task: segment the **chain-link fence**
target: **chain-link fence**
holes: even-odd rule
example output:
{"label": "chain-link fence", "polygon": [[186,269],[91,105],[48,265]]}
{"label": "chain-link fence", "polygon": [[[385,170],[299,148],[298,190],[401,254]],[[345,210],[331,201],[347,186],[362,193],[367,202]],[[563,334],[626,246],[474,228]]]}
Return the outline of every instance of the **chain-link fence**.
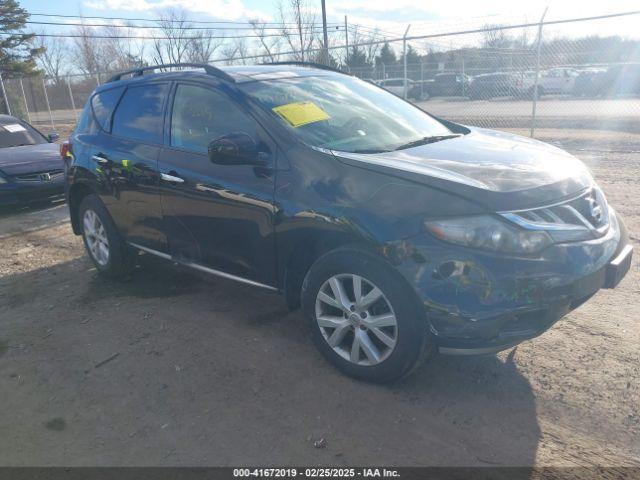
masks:
{"label": "chain-link fence", "polygon": [[401,61],[389,65],[379,62],[375,65],[350,70],[356,75],[374,82],[397,94],[406,96],[431,113],[447,119],[481,127],[522,130],[535,137],[535,129],[571,129],[616,131],[640,133],[640,41],[592,34],[601,31],[611,31],[611,27],[638,20],[639,15],[626,18],[613,18],[499,30],[490,29],[452,36],[429,38],[420,46],[430,51],[417,62],[405,64]]}
{"label": "chain-link fence", "polygon": [[[533,136],[550,129],[640,133],[640,40],[625,39],[605,32],[631,31],[640,14],[589,19],[580,19],[514,26],[494,26],[458,33],[447,33],[408,37],[405,43],[402,38],[375,38],[366,43],[388,44],[398,60],[387,64],[379,57],[369,65],[349,69],[351,74],[377,83],[392,92],[410,99],[432,114],[468,125],[513,130]],[[107,72],[99,75],[73,75],[54,79],[41,77],[3,78],[3,100],[0,109],[24,118],[45,131],[56,129],[65,135],[75,122],[90,92],[109,77]],[[259,62],[258,56],[235,57],[232,61]],[[331,52],[343,51],[345,46],[332,46]],[[281,52],[280,59],[285,60],[286,54]]]}

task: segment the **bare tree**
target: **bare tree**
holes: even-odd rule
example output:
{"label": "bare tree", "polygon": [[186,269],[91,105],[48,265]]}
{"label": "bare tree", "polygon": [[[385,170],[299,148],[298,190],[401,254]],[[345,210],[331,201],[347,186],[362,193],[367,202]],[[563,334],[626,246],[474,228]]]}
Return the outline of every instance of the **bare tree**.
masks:
{"label": "bare tree", "polygon": [[485,48],[508,48],[512,46],[513,42],[511,38],[506,33],[504,29],[500,29],[501,25],[486,24],[483,28],[482,46]]}
{"label": "bare tree", "polygon": [[134,38],[136,33],[134,27],[130,24],[125,24],[126,28],[119,28],[115,26],[104,27],[101,31],[100,34],[111,38],[103,39],[103,51],[105,59],[109,59],[109,64],[105,66],[111,69],[122,70],[143,66],[145,64],[144,59],[144,43]]}
{"label": "bare tree", "polygon": [[379,34],[377,29],[370,32],[363,32],[357,27],[355,27],[350,37],[350,47],[345,63],[350,68],[361,68],[376,64],[376,58],[381,47],[380,43],[372,44],[370,43],[379,40]]}
{"label": "bare tree", "polygon": [[[368,63],[373,64],[375,63],[375,59],[379,52],[382,44],[378,43],[372,43],[368,45],[365,45],[364,48],[367,60]],[[365,40],[365,42],[372,42],[380,39],[381,35],[377,27],[372,31],[371,31]]]}
{"label": "bare tree", "polygon": [[[294,53],[294,59],[301,61],[309,60],[310,54],[316,39],[316,30],[315,26],[317,21],[316,12],[310,5],[307,0],[280,0],[278,7],[279,21],[281,25],[280,29],[282,36],[290,48]],[[291,31],[290,25],[293,25],[294,32]]]}
{"label": "bare tree", "polygon": [[[57,84],[62,82],[62,77],[65,73],[67,69],[67,61],[68,47],[67,42],[64,38],[41,36],[36,36],[36,49],[40,52],[37,58],[38,65],[44,70],[45,74]],[[41,31],[40,34],[45,34],[45,31]]]}
{"label": "bare tree", "polygon": [[105,70],[104,65],[104,60],[103,43],[100,39],[96,37],[92,28],[85,25],[83,19],[81,19],[81,24],[75,28],[75,33],[77,37],[73,38],[73,62],[78,69],[84,73],[90,75],[95,76],[100,72]]}
{"label": "bare tree", "polygon": [[246,59],[243,57],[246,57],[248,53],[248,48],[247,43],[245,38],[234,38],[232,42],[225,43],[222,49],[222,54],[224,58],[227,65],[231,65],[238,61],[242,64],[246,64]]}
{"label": "bare tree", "polygon": [[215,52],[221,48],[224,42],[224,38],[215,37],[215,33],[214,30],[209,29],[204,31],[200,31],[191,37],[187,45],[186,56],[187,61],[197,63],[211,63]]}
{"label": "bare tree", "polygon": [[153,40],[153,51],[152,55],[154,62],[159,64],[166,63],[180,63],[185,59],[192,39],[186,34],[184,28],[192,26],[187,17],[185,10],[181,9],[169,9],[162,15],[157,23],[160,31],[163,38]]}
{"label": "bare tree", "polygon": [[266,30],[266,22],[256,19],[249,21],[253,29],[254,34],[257,36],[264,54],[265,60],[272,62],[276,61],[277,50],[280,42],[280,37],[272,37],[267,35],[269,35]]}

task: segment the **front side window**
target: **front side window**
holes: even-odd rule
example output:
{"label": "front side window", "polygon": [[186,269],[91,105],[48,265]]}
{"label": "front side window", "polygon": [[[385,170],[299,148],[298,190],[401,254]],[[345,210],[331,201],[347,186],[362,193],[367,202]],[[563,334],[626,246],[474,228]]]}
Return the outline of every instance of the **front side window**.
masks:
{"label": "front side window", "polygon": [[163,109],[164,101],[168,94],[168,84],[149,84],[138,86],[132,86],[127,89],[115,112],[113,119],[112,134],[149,143],[162,143],[163,115]]}
{"label": "front side window", "polygon": [[394,150],[408,143],[433,136],[450,135],[450,130],[418,108],[381,89],[359,79],[345,75],[295,77],[243,83],[238,86],[275,118],[289,129],[292,134],[311,146],[349,152],[369,152]]}
{"label": "front side window", "polygon": [[241,110],[225,96],[209,88],[195,85],[178,85],[174,100],[171,121],[171,146],[200,153],[206,153],[209,145],[212,141],[229,134],[245,134],[257,140],[256,122]]}

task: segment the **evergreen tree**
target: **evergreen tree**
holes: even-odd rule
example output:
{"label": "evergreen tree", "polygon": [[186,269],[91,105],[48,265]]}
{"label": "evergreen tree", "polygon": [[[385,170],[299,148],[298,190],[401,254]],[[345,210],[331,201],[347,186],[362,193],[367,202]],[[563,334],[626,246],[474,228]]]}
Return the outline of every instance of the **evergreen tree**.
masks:
{"label": "evergreen tree", "polygon": [[33,48],[31,43],[34,37],[34,33],[22,33],[29,16],[28,12],[20,6],[16,0],[0,0],[0,33],[4,34],[0,36],[0,70],[4,74],[9,75],[34,73],[36,69],[35,57],[40,53],[39,49]]}
{"label": "evergreen tree", "polygon": [[394,51],[392,47],[388,43],[384,43],[383,47],[381,48],[380,53],[378,57],[376,57],[376,64],[378,65],[382,64],[387,65],[392,65],[396,63],[397,59]]}
{"label": "evergreen tree", "polygon": [[[420,62],[420,56],[411,45],[407,45],[407,50],[406,54],[407,58],[407,65],[412,65],[419,64]],[[404,62],[404,58],[402,55],[399,60],[401,64]]]}
{"label": "evergreen tree", "polygon": [[369,64],[367,61],[367,56],[364,50],[357,46],[351,46],[348,56],[346,60],[346,64],[350,69],[367,67]]}

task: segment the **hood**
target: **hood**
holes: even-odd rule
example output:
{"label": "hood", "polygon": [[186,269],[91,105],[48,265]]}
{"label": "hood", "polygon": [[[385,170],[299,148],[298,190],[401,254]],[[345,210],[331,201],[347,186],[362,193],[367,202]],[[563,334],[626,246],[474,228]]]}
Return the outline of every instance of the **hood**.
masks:
{"label": "hood", "polygon": [[64,165],[59,152],[59,145],[52,143],[43,143],[43,144],[20,146],[4,148],[0,148],[0,171],[10,176],[63,169]]}
{"label": "hood", "polygon": [[483,129],[470,128],[470,133],[463,136],[408,149],[377,154],[362,154],[332,151],[335,156],[343,162],[367,168],[393,169],[393,174],[456,193],[496,211],[536,207],[572,195],[591,185],[593,180],[586,166],[579,160],[563,150],[536,140],[507,133]]}

